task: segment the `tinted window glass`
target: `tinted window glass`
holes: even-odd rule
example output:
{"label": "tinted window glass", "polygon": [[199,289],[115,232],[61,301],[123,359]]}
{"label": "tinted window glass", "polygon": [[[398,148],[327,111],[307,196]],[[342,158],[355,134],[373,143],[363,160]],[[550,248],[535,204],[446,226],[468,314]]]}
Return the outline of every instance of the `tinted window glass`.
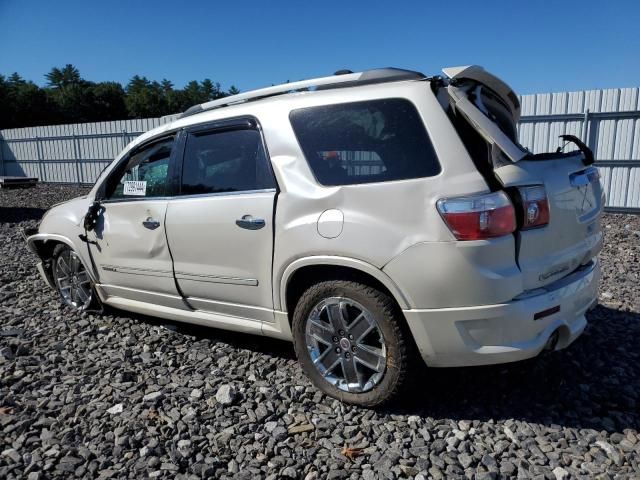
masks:
{"label": "tinted window glass", "polygon": [[171,153],[174,143],[172,139],[159,142],[144,148],[132,155],[127,162],[117,169],[107,181],[106,192],[106,198],[111,199],[149,197],[161,197],[168,194],[168,172]]}
{"label": "tinted window glass", "polygon": [[421,119],[412,103],[402,99],[386,99],[372,101],[305,108],[291,112],[290,119],[296,135],[314,175],[321,184],[331,186],[387,181],[433,176],[440,172],[440,166]]}
{"label": "tinted window glass", "polygon": [[188,137],[184,157],[181,194],[217,193],[266,189],[276,187],[263,146],[260,133],[256,130],[244,129],[245,130],[221,131],[192,134]]}

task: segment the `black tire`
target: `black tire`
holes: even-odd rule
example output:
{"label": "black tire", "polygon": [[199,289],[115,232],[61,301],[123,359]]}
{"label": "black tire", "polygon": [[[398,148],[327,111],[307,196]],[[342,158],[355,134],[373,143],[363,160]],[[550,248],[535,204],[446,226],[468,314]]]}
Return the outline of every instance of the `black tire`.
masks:
{"label": "black tire", "polygon": [[[55,288],[62,303],[78,311],[82,311],[93,310],[102,306],[97,295],[92,281],[88,272],[85,274],[88,284],[84,285],[82,290],[87,290],[89,295],[88,301],[83,297],[76,295],[74,301],[65,296],[61,287],[61,283],[58,279],[64,276],[68,272],[63,272],[59,262],[60,258],[66,259],[78,255],[75,251],[65,244],[58,244],[53,250],[51,266],[51,271]],[[84,265],[77,256],[81,266],[80,271],[87,272]],[[81,275],[75,275],[78,277]]]}
{"label": "black tire", "polygon": [[[292,331],[295,351],[304,371],[316,387],[325,393],[344,402],[365,407],[377,407],[390,402],[402,391],[413,363],[416,359],[413,340],[400,310],[389,295],[373,287],[353,281],[341,280],[322,281],[311,286],[302,294],[295,307],[292,322]],[[341,297],[357,303],[366,308],[377,324],[377,328],[383,337],[386,354],[384,373],[378,383],[366,391],[359,392],[347,391],[337,387],[325,378],[313,362],[307,343],[306,328],[310,316],[322,302],[335,297]],[[346,378],[346,371],[339,364],[338,376],[342,371]],[[338,341],[336,347],[342,344]]]}

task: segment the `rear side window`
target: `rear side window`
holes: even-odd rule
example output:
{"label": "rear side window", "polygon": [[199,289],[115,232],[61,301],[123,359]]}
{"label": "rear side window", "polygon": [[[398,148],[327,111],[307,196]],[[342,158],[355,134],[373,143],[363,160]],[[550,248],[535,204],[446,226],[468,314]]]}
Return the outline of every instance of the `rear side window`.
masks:
{"label": "rear side window", "polygon": [[423,124],[414,105],[406,99],[386,99],[380,100],[313,107],[295,110],[290,113],[290,119],[295,133],[310,167],[319,183],[329,186],[357,184],[427,177],[437,175],[441,168]]}
{"label": "rear side window", "polygon": [[248,191],[275,188],[275,183],[262,142],[261,135],[257,130],[249,129],[227,131],[213,131],[189,134],[184,153],[181,195]]}

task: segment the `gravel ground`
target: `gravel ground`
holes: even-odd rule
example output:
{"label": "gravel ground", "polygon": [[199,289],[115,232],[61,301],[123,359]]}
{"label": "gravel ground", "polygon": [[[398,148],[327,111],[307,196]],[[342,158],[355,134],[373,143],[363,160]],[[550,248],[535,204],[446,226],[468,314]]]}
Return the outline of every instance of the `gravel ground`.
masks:
{"label": "gravel ground", "polygon": [[601,257],[604,275],[600,306],[589,314],[590,328],[571,348],[512,365],[424,371],[407,399],[379,412],[344,405],[317,392],[301,372],[289,343],[176,324],[115,310],[104,314],[77,314],[62,306],[36,273],[34,257],[25,250],[18,228],[34,225],[48,206],[82,192],[72,187],[39,186],[29,190],[0,190],[0,478],[138,478],[145,477],[188,478],[437,478],[450,477],[621,478],[640,477],[640,289],[640,216],[605,215],[606,245]]}

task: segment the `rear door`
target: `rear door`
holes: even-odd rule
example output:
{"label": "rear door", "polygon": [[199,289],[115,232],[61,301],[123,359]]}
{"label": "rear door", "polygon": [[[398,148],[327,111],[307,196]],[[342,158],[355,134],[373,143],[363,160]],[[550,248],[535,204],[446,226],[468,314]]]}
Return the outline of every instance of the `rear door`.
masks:
{"label": "rear door", "polygon": [[[601,248],[602,236],[600,225],[600,216],[604,203],[604,196],[597,169],[585,163],[585,154],[580,151],[565,153],[532,154],[519,145],[516,138],[516,124],[520,114],[519,101],[513,92],[505,83],[478,67],[463,67],[454,69],[444,69],[451,79],[448,89],[455,115],[460,115],[484,140],[488,146],[487,162],[501,188],[505,189],[517,203],[519,187],[543,185],[548,199],[549,219],[548,225],[533,229],[519,229],[517,233],[517,258],[524,280],[525,290],[541,287],[567,275],[591,260]],[[527,212],[519,212],[522,217]]]}
{"label": "rear door", "polygon": [[257,123],[252,119],[241,119],[233,121],[190,128],[186,133],[182,163],[179,195],[169,202],[166,216],[167,236],[174,263],[175,277],[181,292],[189,304],[196,309],[253,320],[273,322],[273,302],[271,282],[273,243],[273,216],[276,186]]}

